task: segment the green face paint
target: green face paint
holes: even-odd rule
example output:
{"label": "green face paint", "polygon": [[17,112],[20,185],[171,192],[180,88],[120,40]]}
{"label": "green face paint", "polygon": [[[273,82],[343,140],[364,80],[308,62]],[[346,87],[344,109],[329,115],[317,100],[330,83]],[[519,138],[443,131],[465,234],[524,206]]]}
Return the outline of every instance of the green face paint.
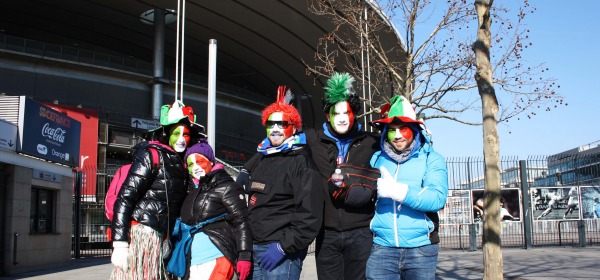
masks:
{"label": "green face paint", "polygon": [[387,134],[387,138],[388,142],[392,143],[396,135],[396,129],[388,129]]}
{"label": "green face paint", "polygon": [[180,126],[175,127],[172,131],[169,138],[169,146],[173,148],[176,152],[184,152],[187,147],[189,143],[190,139],[190,134],[189,129],[188,127],[184,125],[180,125]]}

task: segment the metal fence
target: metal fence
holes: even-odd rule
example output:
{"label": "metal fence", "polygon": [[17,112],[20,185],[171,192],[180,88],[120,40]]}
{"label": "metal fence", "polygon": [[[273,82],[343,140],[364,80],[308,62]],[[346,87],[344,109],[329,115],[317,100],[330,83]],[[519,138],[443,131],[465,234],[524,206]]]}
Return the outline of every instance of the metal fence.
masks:
{"label": "metal fence", "polygon": [[[502,192],[506,191],[508,195],[517,196],[514,200],[507,196],[507,202],[513,210],[513,220],[501,221],[501,246],[514,248],[558,246],[600,246],[600,219],[593,219],[588,210],[588,200],[600,196],[600,154],[581,155],[556,157],[531,157],[526,160],[519,160],[513,157],[502,157],[501,162],[502,174],[501,178]],[[440,233],[440,249],[445,250],[461,250],[470,251],[482,248],[483,223],[473,212],[474,196],[483,193],[484,183],[484,163],[482,158],[468,157],[466,158],[448,158],[447,162],[451,194],[444,210],[440,211],[441,218]],[[104,199],[108,185],[118,166],[107,166],[106,170],[81,170],[82,178],[95,178],[96,191],[93,196],[80,196],[79,203],[74,203],[75,211],[80,217],[74,220],[74,231],[78,236],[73,238],[73,257],[110,255],[110,245],[106,236],[106,229],[110,226],[109,222],[104,216]],[[555,205],[553,212],[540,219],[534,215],[544,211],[549,208],[549,199],[544,198],[544,193],[540,196],[532,198],[537,191],[546,189],[565,192],[573,185],[577,188],[579,198],[576,216],[572,214],[566,219],[562,218],[567,206],[565,200]],[[227,171],[234,177],[238,176],[236,167],[225,164]],[[315,251],[312,244],[309,251]]]}

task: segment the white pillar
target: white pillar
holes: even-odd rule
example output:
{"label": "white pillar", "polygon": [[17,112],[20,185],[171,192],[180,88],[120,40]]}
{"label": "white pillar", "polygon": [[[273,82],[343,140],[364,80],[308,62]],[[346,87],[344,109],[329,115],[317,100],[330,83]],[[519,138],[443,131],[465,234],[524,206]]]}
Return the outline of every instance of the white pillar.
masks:
{"label": "white pillar", "polygon": [[216,139],[215,130],[216,101],[216,71],[217,49],[217,39],[209,39],[209,58],[208,81],[208,92],[207,125],[207,132],[208,142],[211,146],[214,153],[215,147],[215,137]]}

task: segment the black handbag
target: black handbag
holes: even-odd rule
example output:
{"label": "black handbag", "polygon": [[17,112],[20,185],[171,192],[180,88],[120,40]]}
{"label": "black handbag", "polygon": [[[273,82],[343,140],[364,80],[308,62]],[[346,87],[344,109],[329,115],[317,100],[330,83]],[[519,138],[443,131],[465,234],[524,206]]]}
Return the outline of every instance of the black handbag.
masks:
{"label": "black handbag", "polygon": [[376,199],[377,179],[381,177],[378,169],[368,168],[350,165],[351,164],[341,164],[337,167],[342,171],[343,178],[343,182],[341,186],[338,186],[333,183],[331,179],[328,180],[329,191],[334,201],[353,207],[361,207],[373,202]]}

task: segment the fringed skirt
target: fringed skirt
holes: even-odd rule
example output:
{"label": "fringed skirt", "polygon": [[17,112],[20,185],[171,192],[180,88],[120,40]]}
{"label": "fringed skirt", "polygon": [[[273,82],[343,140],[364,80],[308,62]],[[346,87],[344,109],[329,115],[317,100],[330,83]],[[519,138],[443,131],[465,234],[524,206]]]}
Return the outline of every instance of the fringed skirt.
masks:
{"label": "fringed skirt", "polygon": [[113,280],[155,280],[172,279],[166,271],[166,267],[162,259],[161,245],[163,238],[160,233],[147,226],[140,224],[131,227],[130,236],[129,252],[128,263],[129,267],[126,272],[114,266],[110,279]]}

